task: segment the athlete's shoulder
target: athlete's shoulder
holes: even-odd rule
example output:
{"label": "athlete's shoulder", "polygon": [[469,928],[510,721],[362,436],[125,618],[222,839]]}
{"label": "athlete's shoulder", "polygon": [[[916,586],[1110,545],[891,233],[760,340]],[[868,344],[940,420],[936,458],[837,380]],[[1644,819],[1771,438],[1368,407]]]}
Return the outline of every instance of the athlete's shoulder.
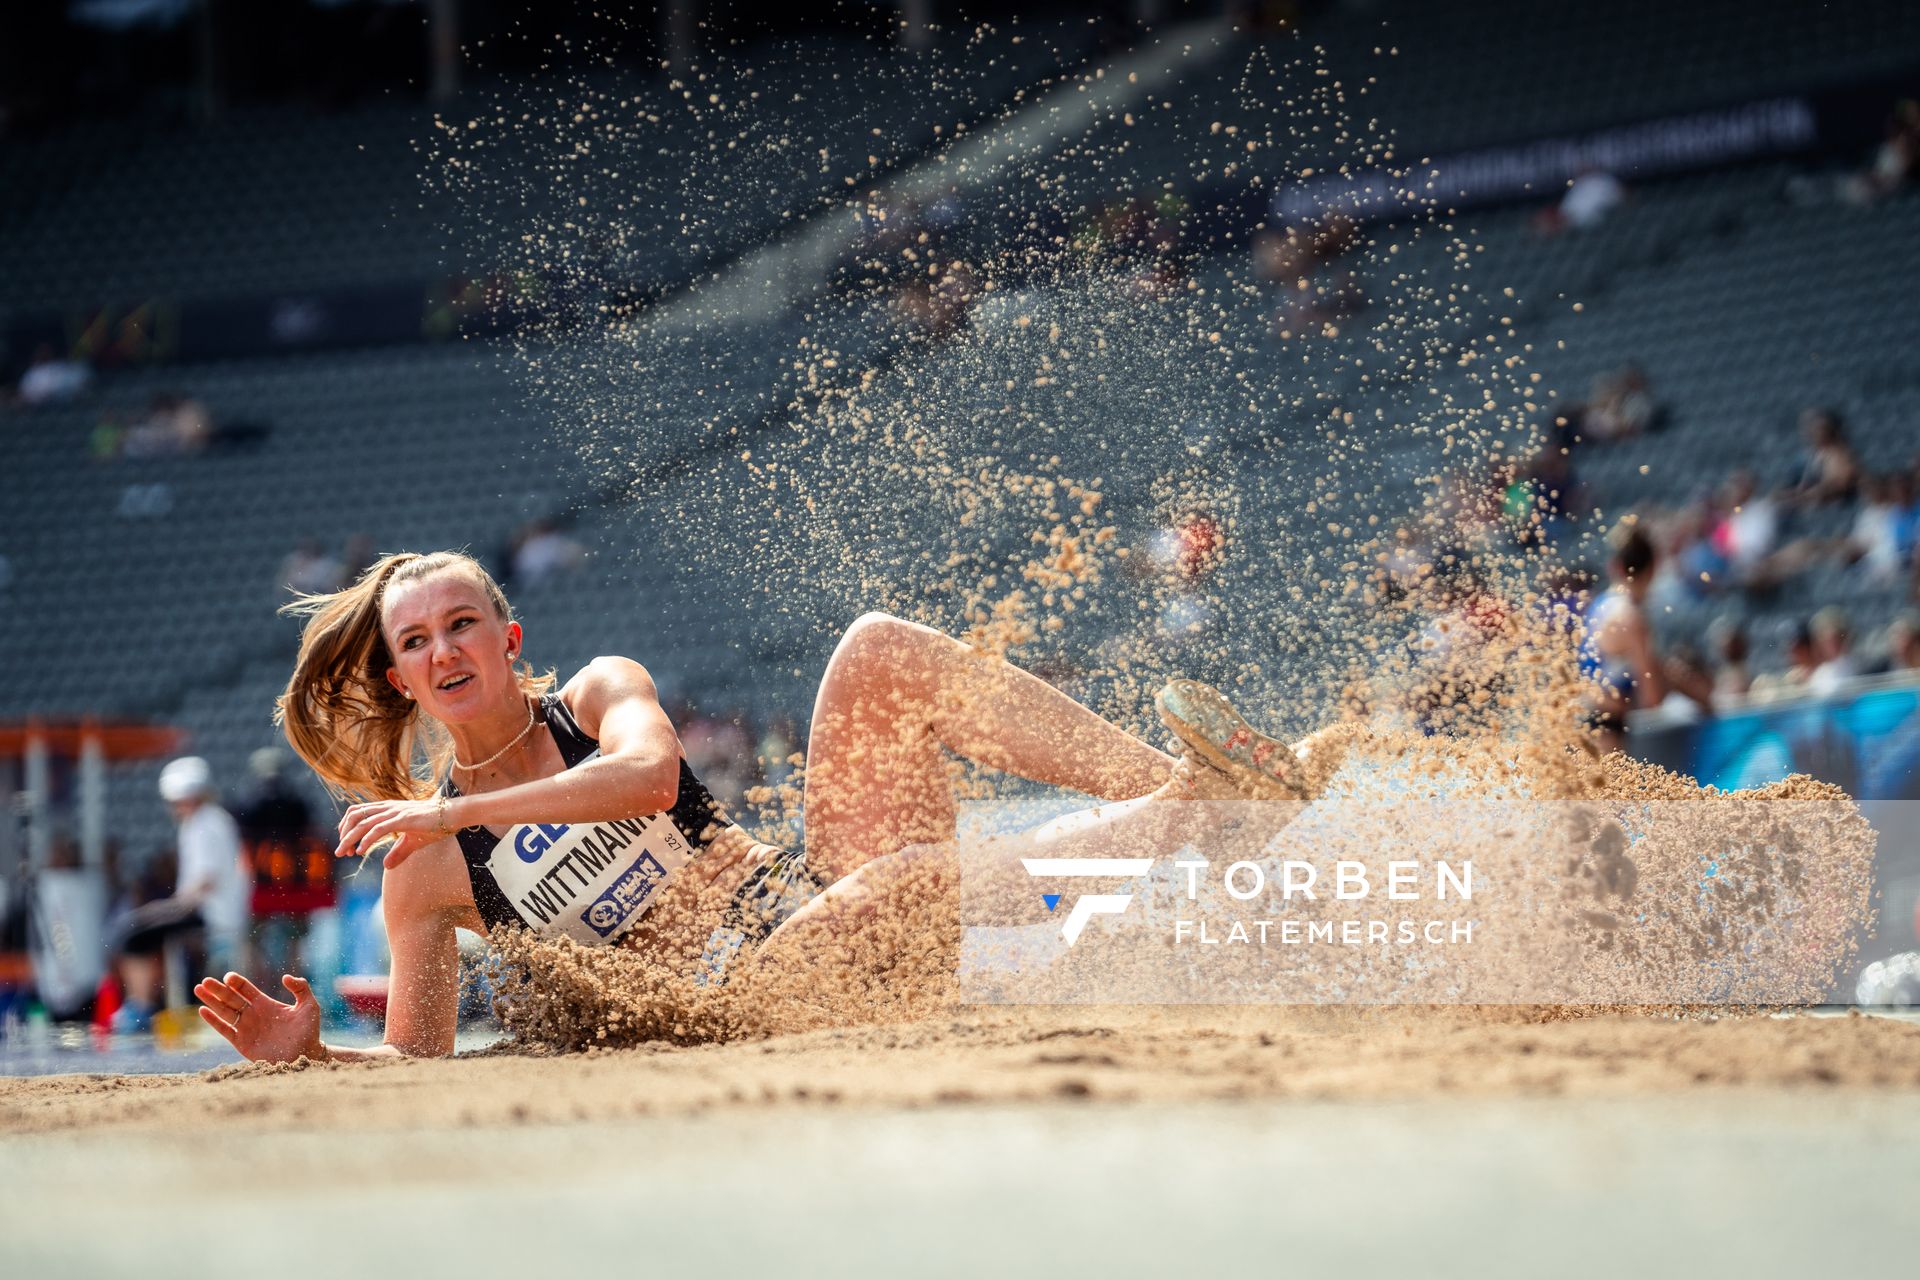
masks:
{"label": "athlete's shoulder", "polygon": [[631,696],[657,697],[657,690],[648,670],[634,659],[602,654],[583,666],[562,687],[559,696],[577,716],[585,709],[602,710],[610,703]]}
{"label": "athlete's shoulder", "polygon": [[560,690],[559,696],[583,731],[597,737],[597,727],[609,708],[632,699],[641,699],[658,705],[658,690],[648,670],[635,660],[623,656],[601,655],[583,666]]}
{"label": "athlete's shoulder", "polygon": [[594,658],[578,670],[562,689],[622,687],[642,682],[651,688],[652,682],[650,674],[644,666],[632,658],[616,655],[602,655]]}

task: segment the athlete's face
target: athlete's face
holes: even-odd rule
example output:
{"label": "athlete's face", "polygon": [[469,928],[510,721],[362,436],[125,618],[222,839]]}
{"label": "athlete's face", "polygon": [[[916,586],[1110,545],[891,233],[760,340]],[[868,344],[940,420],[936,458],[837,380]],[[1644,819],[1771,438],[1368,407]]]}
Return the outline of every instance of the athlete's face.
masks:
{"label": "athlete's face", "polygon": [[475,720],[520,695],[511,664],[520,652],[520,624],[501,621],[482,587],[467,574],[449,569],[389,591],[383,602],[383,626],[393,663],[387,677],[397,690],[410,694],[422,710],[446,723]]}

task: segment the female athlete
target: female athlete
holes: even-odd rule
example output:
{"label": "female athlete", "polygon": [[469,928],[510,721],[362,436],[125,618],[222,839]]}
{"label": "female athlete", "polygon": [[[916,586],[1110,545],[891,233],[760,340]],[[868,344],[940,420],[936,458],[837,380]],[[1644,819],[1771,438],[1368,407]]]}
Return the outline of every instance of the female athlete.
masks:
{"label": "female athlete", "polygon": [[[283,976],[292,1004],[272,998],[238,972],[198,983],[202,1018],[248,1059],[277,1061],[444,1055],[453,1051],[459,991],[455,931],[521,927],[591,945],[622,944],[689,959],[697,981],[723,980],[728,962],[743,948],[777,948],[792,935],[859,927],[863,902],[916,859],[953,847],[957,814],[945,754],[1115,802],[1051,825],[1056,856],[1071,846],[1112,856],[1117,842],[1175,836],[1172,799],[1300,798],[1307,790],[1307,751],[1254,733],[1211,688],[1177,680],[1160,693],[1160,714],[1184,745],[1180,761],[1135,738],[1030,674],[926,627],[874,612],[858,619],[837,643],[816,696],[804,794],[806,855],[759,844],[725,817],[687,764],[646,669],[626,657],[598,657],[557,690],[523,661],[522,630],[495,580],[470,556],[390,554],[345,590],[288,606],[307,617],[295,668],[276,711],[292,746],[348,806],[339,824],[338,856],[363,855],[386,843],[382,902],[392,960],[384,1044],[367,1050],[323,1043],[320,1010],[304,978]],[[1311,752],[1311,772],[1324,778],[1330,752]],[[427,751],[430,781],[414,773],[416,748]]]}

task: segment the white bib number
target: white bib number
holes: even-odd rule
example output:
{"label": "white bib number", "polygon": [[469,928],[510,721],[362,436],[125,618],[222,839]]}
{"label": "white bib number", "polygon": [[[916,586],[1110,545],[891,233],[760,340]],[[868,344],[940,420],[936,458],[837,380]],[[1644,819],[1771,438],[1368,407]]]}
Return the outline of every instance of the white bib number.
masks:
{"label": "white bib number", "polygon": [[648,910],[663,885],[693,854],[692,844],[665,813],[598,823],[517,825],[501,837],[489,858],[487,867],[513,908],[529,926],[544,935],[566,935],[586,945],[604,945],[624,934]]}

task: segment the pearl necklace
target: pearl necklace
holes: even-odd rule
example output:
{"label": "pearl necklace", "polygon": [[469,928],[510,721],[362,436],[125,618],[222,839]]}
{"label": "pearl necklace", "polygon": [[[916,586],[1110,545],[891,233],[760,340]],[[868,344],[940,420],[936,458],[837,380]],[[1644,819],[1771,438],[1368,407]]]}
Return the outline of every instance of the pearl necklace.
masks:
{"label": "pearl necklace", "polygon": [[533,729],[535,722],[534,711],[531,703],[527,703],[528,719],[527,725],[501,749],[486,759],[471,765],[460,761],[456,753],[454,763],[456,767],[471,772],[489,765],[495,762],[520,743]]}

